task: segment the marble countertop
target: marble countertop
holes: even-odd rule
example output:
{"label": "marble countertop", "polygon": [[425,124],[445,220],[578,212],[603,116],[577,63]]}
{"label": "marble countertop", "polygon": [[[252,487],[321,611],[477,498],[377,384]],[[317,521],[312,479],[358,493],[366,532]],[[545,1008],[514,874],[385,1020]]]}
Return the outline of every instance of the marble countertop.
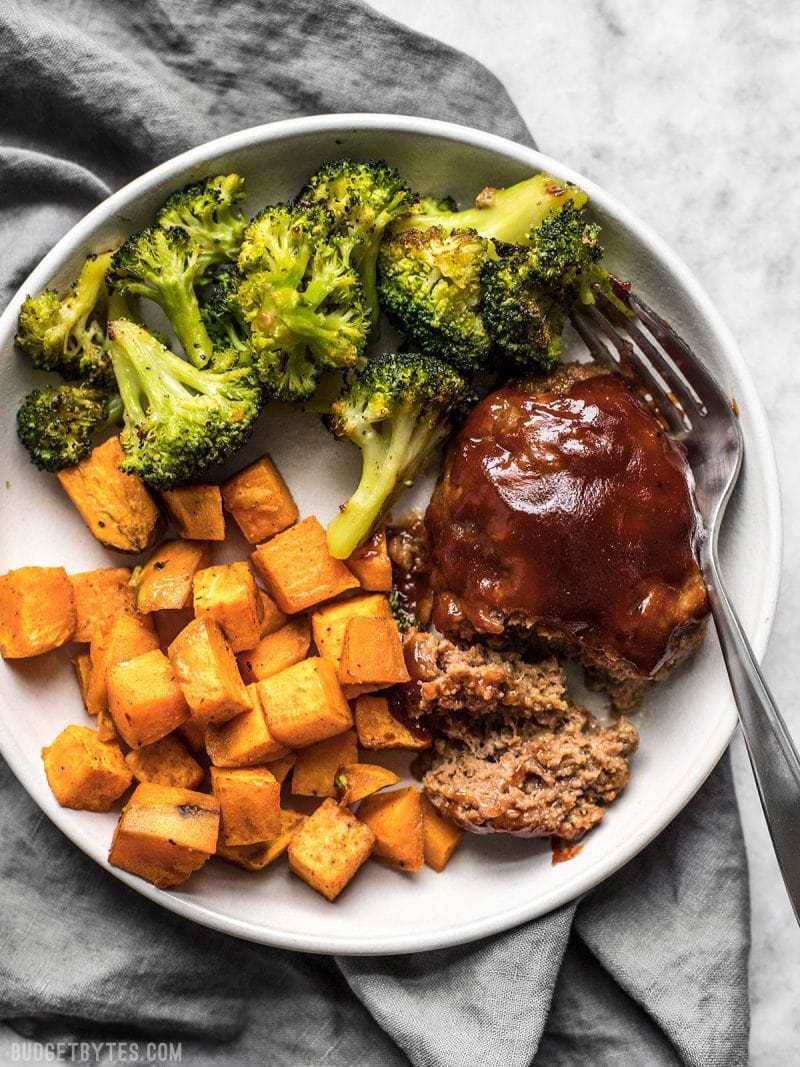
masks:
{"label": "marble countertop", "polygon": [[[800,319],[800,262],[790,255],[786,240],[800,227],[800,135],[795,118],[800,110],[800,8],[761,0],[707,4],[699,0],[674,0],[669,4],[601,0],[552,8],[537,0],[428,0],[422,5],[403,0],[369,0],[381,12],[459,48],[483,62],[504,82],[543,151],[569,164],[620,197],[666,239],[695,272],[732,329],[751,368],[771,424],[783,495],[786,542],[781,599],[765,664],[771,686],[796,739],[800,740],[800,679],[797,672],[798,625],[792,604],[800,598],[800,568],[792,536],[800,521],[800,431],[795,410],[800,397],[800,362],[795,351]],[[753,1067],[774,1067],[800,1046],[800,931],[784,894],[741,739],[733,745],[738,793],[749,853],[753,917],[751,967],[752,1024],[751,1055]]]}

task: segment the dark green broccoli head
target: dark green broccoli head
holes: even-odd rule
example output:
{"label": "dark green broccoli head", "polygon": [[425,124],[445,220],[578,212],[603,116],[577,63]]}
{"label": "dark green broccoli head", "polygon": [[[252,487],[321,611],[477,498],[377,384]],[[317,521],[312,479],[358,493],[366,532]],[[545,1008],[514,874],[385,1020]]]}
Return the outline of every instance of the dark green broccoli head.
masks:
{"label": "dark green broccoli head", "polygon": [[324,370],[356,366],[360,362],[369,332],[369,315],[358,276],[351,264],[352,240],[332,232],[329,214],[318,208],[306,208],[290,205],[277,205],[262,212],[247,229],[238,265],[244,276],[237,289],[236,301],[249,331],[250,342],[261,377],[270,396],[293,403],[310,399]]}
{"label": "dark green broccoli head", "polygon": [[389,233],[381,246],[378,263],[378,286],[381,305],[394,326],[422,351],[439,357],[466,371],[480,369],[488,360],[491,343],[480,313],[481,291],[481,269],[487,255],[487,243],[471,231],[457,230],[450,232],[434,226],[425,230],[401,229]]}
{"label": "dark green broccoli head", "polygon": [[70,381],[90,381],[101,386],[113,380],[105,345],[104,315],[107,298],[106,277],[112,258],[111,252],[87,257],[75,284],[62,299],[53,288],[26,298],[19,313],[16,343],[38,369],[57,372]]}
{"label": "dark green broccoli head", "polygon": [[189,239],[185,231],[176,227],[169,229],[156,226],[134,234],[114,253],[110,279],[115,288],[124,294],[143,296],[155,302],[163,309],[187,356],[195,366],[203,366],[210,360],[213,347],[202,319],[194,286],[200,278],[202,263],[200,251]]}
{"label": "dark green broccoli head", "polygon": [[249,335],[239,307],[237,293],[243,278],[234,264],[228,264],[218,270],[210,283],[204,290],[200,306],[202,319],[214,346],[215,354],[221,349],[230,348],[243,351],[249,347]]}
{"label": "dark green broccoli head", "polygon": [[67,385],[34,390],[25,397],[17,413],[17,427],[19,439],[28,451],[32,461],[38,468],[53,472],[75,465],[90,454],[94,435],[101,429],[111,424],[119,413],[119,401],[115,394],[84,384],[75,386]]}
{"label": "dark green broccoli head", "polygon": [[119,438],[126,455],[121,468],[160,488],[168,488],[201,477],[210,467],[229,460],[249,438],[262,405],[262,390],[252,367],[236,365],[224,371],[198,369],[171,352],[141,326],[125,320],[109,323],[110,351],[124,410],[125,426]]}
{"label": "dark green broccoli head", "polygon": [[600,227],[587,219],[585,209],[576,207],[570,203],[561,210],[548,216],[539,226],[531,230],[527,242],[530,248],[530,255],[536,270],[543,281],[562,290],[581,286],[584,281],[591,278],[594,266],[602,259],[603,251],[600,241]]}
{"label": "dark green broccoli head", "polygon": [[235,173],[215,176],[187,186],[171,195],[156,216],[157,225],[165,229],[178,229],[184,232],[190,241],[199,250],[201,275],[211,266],[236,259],[247,222],[243,214],[233,207],[245,196],[244,179]]}
{"label": "dark green broccoli head", "polygon": [[328,422],[333,433],[354,442],[362,451],[362,473],[359,486],[328,527],[328,546],[335,558],[347,558],[369,535],[375,524],[400,492],[410,486],[431,455],[450,433],[454,421],[461,413],[469,400],[466,382],[451,366],[430,355],[405,352],[383,355],[371,360],[332,406]]}
{"label": "dark green broccoli head", "polygon": [[533,364],[549,371],[557,362],[560,355],[561,339],[568,303],[562,291],[542,281],[535,264],[526,248],[500,258],[485,261],[482,271],[482,309],[484,322],[499,353],[510,365],[528,368]]}

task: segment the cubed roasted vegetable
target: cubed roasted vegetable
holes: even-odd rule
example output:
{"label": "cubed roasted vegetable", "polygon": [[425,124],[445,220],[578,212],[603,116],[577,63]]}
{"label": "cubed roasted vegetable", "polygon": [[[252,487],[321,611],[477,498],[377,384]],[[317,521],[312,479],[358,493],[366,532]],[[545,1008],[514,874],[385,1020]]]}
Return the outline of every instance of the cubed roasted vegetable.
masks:
{"label": "cubed roasted vegetable", "polygon": [[407,723],[396,717],[392,712],[387,698],[378,696],[362,696],[356,701],[354,716],[359,743],[363,748],[371,750],[396,749],[426,749],[431,747],[432,739],[430,732],[417,724]]}
{"label": "cubed roasted vegetable", "polygon": [[137,781],[190,789],[198,788],[204,777],[205,771],[190,754],[186,747],[176,736],[170,735],[163,738],[138,750],[128,752],[124,758]]}
{"label": "cubed roasted vegetable", "polygon": [[[339,672],[347,625],[352,618],[359,617],[382,618],[387,619],[391,618],[391,611],[388,599],[384,595],[374,594],[363,596],[353,596],[342,601],[320,607],[312,613],[311,619],[314,642],[321,656],[331,661]],[[350,699],[366,691],[373,691],[374,685],[342,685],[345,696]]]}
{"label": "cubed roasted vegetable", "polygon": [[87,726],[69,725],[41,753],[48,782],[58,802],[62,807],[99,812],[108,812],[131,784],[132,775],[116,742],[102,741],[95,730]]}
{"label": "cubed roasted vegetable", "polygon": [[109,668],[107,681],[109,710],[120,735],[130,747],[136,749],[149,745],[170,733],[189,718],[189,708],[170,661],[159,648],[116,664]]}
{"label": "cubed roasted vegetable", "polygon": [[292,769],[296,761],[296,753],[290,752],[286,755],[276,760],[270,761],[266,764],[267,768],[281,784],[285,781],[289,773]]}
{"label": "cubed roasted vegetable", "polygon": [[207,616],[201,616],[190,623],[175,639],[169,648],[168,654],[193,716],[206,724],[224,722],[249,709],[250,700],[232,651],[220,627]]}
{"label": "cubed roasted vegetable", "polygon": [[288,614],[300,612],[359,586],[358,580],[341,561],[333,558],[328,551],[325,529],[312,515],[257,547],[251,557],[269,592],[281,610]]}
{"label": "cubed roasted vegetable", "polygon": [[204,542],[190,542],[177,540],[165,542],[159,546],[144,566],[137,570],[133,578],[137,609],[143,613],[165,610],[179,610],[191,603],[193,580],[197,572],[208,566],[210,558],[210,546]]}
{"label": "cubed roasted vegetable", "polygon": [[410,677],[405,664],[402,642],[397,625],[393,618],[375,618],[353,617],[347,623],[339,668],[339,677],[342,683],[348,685],[378,685],[382,687],[408,682]]}
{"label": "cubed roasted vegetable", "polygon": [[192,485],[163,491],[162,496],[180,537],[188,540],[211,541],[225,541],[225,525],[220,487],[215,485]]}
{"label": "cubed roasted vegetable", "polygon": [[271,840],[281,832],[280,784],[265,767],[230,769],[212,767],[211,772],[212,791],[220,803],[220,841],[225,847],[247,845]]}
{"label": "cubed roasted vegetable", "polygon": [[263,869],[285,852],[294,835],[307,819],[300,812],[282,810],[280,814],[281,820],[281,829],[277,836],[268,841],[242,846],[228,846],[218,843],[217,855],[249,871],[258,871]]}
{"label": "cubed roasted vegetable", "polygon": [[104,741],[117,741],[118,735],[112,716],[107,708],[99,711],[96,717],[96,726],[98,737]]}
{"label": "cubed roasted vegetable", "polygon": [[62,470],[57,475],[60,482],[93,535],[104,545],[125,552],[138,553],[146,550],[156,541],[162,525],[162,518],[153,498],[141,480],[120,470],[120,464],[124,456],[118,438],[113,437],[95,448],[89,456],[76,466]]}
{"label": "cubed roasted vegetable", "polygon": [[74,640],[87,643],[91,641],[93,630],[124,611],[130,613],[135,610],[134,591],[130,584],[131,570],[125,567],[100,569],[70,575],[69,580],[72,586],[77,618]]}
{"label": "cubed roasted vegetable", "polygon": [[74,636],[76,625],[76,613],[72,586],[63,567],[33,567],[18,568],[0,576],[0,653],[6,659],[25,658],[38,655],[58,648]]}
{"label": "cubed roasted vegetable", "polygon": [[184,882],[193,872],[201,867],[216,850],[219,826],[219,802],[215,796],[191,790],[141,782],[125,805],[115,831],[109,856],[111,864],[143,878],[160,888],[174,887]]}
{"label": "cubed roasted vegetable", "polygon": [[346,806],[351,805],[380,790],[398,783],[399,779],[398,775],[386,768],[379,765],[356,763],[352,763],[341,766],[338,770],[334,780],[337,795],[340,803]]}
{"label": "cubed roasted vegetable", "polygon": [[91,673],[91,655],[87,652],[77,655],[72,659],[72,663],[83,702],[88,712],[87,701],[87,694],[89,686]]}
{"label": "cubed roasted vegetable", "polygon": [[353,723],[349,706],[342,693],[335,670],[330,662],[317,657],[304,660],[256,684],[264,708],[270,733],[291,748],[300,748],[347,730]]}
{"label": "cubed roasted vegetable", "polygon": [[370,828],[375,836],[374,857],[383,860],[392,866],[405,871],[419,871],[424,864],[423,820],[421,795],[416,787],[409,787],[386,793],[374,794],[364,799],[358,810],[358,818]]}
{"label": "cubed roasted vegetable", "polygon": [[178,728],[177,732],[193,754],[204,762],[207,762],[206,739],[208,727],[206,723],[191,717]]}
{"label": "cubed roasted vegetable", "polygon": [[339,895],[370,855],[375,840],[373,832],[346,808],[341,807],[332,799],[326,799],[308,819],[293,837],[288,848],[289,863],[292,870],[309,885],[331,901]]}
{"label": "cubed roasted vegetable", "polygon": [[293,769],[291,790],[293,794],[306,796],[333,797],[337,795],[335,780],[337,772],[342,765],[355,763],[357,759],[357,740],[355,731],[351,729],[305,748],[299,752]]}
{"label": "cubed roasted vegetable", "polygon": [[282,477],[268,456],[263,457],[230,478],[222,487],[222,498],[225,509],[231,513],[246,540],[254,544],[269,538],[290,526],[298,517],[297,507]]}
{"label": "cubed roasted vegetable", "polygon": [[287,617],[278,607],[274,600],[263,590],[259,588],[259,596],[261,604],[262,623],[260,636],[263,637],[275,632],[287,623]]}
{"label": "cubed roasted vegetable", "polygon": [[260,639],[263,619],[262,604],[252,571],[246,562],[235,562],[227,564],[204,568],[195,574],[193,588],[193,604],[196,617],[205,614],[214,619],[223,630],[234,654],[254,647]]}
{"label": "cubed roasted vegetable", "polygon": [[437,872],[441,872],[447,864],[462,838],[465,831],[441,816],[425,795],[422,799],[423,813],[423,836],[424,858],[426,864]]}
{"label": "cubed roasted vegetable", "polygon": [[108,709],[108,675],[111,668],[117,664],[158,648],[158,638],[149,617],[136,614],[123,613],[95,628],[90,647],[90,654],[92,667],[86,697],[87,710],[94,716]]}
{"label": "cubed roasted vegetable", "polygon": [[311,632],[308,617],[303,616],[292,619],[276,631],[261,638],[254,648],[239,654],[238,661],[242,675],[246,682],[257,682],[274,675],[305,658],[310,648]]}
{"label": "cubed roasted vegetable", "polygon": [[288,754],[288,748],[271,736],[256,686],[248,684],[247,689],[251,702],[251,708],[226,722],[208,726],[205,741],[208,754],[213,764],[220,767],[242,767],[266,763]]}
{"label": "cubed roasted vegetable", "polygon": [[346,561],[349,568],[359,580],[362,588],[366,590],[390,592],[393,583],[392,566],[387,547],[386,527],[382,527],[371,536],[350,555]]}

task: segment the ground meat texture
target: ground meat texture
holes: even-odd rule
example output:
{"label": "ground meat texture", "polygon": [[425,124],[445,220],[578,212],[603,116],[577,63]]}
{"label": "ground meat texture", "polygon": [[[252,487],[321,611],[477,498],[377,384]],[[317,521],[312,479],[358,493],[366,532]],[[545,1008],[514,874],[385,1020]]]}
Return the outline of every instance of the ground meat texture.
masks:
{"label": "ground meat texture", "polygon": [[406,711],[412,717],[458,711],[472,716],[491,713],[500,705],[514,710],[521,716],[535,714],[539,723],[556,721],[567,711],[565,675],[556,658],[550,657],[536,663],[526,663],[518,653],[510,652],[500,653],[479,645],[462,648],[436,634],[413,631],[405,636],[404,649],[407,667],[412,680],[407,689]]}
{"label": "ground meat texture", "polygon": [[587,710],[572,705],[556,724],[547,726],[503,712],[477,720],[455,715],[437,719],[437,729],[442,733],[424,759],[422,783],[425,794],[441,813],[469,831],[481,833],[503,832],[526,837],[556,836],[566,840],[577,840],[603,818],[607,805],[617,797],[629,779],[629,761],[638,746],[638,734],[631,722],[621,718],[606,726],[597,721]]}

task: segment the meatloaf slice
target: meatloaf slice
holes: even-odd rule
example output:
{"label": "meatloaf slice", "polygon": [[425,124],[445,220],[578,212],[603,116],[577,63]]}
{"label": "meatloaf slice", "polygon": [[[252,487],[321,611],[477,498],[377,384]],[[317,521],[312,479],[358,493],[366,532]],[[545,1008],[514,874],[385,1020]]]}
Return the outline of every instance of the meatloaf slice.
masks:
{"label": "meatloaf slice", "polygon": [[545,725],[504,712],[481,719],[447,716],[436,721],[441,735],[425,758],[422,782],[426,796],[441,813],[469,831],[481,833],[503,832],[526,837],[556,836],[568,840],[578,839],[602,819],[607,805],[615,799],[629,780],[629,761],[638,746],[638,733],[631,722],[621,718],[606,727],[584,709],[572,704],[556,724]]}

